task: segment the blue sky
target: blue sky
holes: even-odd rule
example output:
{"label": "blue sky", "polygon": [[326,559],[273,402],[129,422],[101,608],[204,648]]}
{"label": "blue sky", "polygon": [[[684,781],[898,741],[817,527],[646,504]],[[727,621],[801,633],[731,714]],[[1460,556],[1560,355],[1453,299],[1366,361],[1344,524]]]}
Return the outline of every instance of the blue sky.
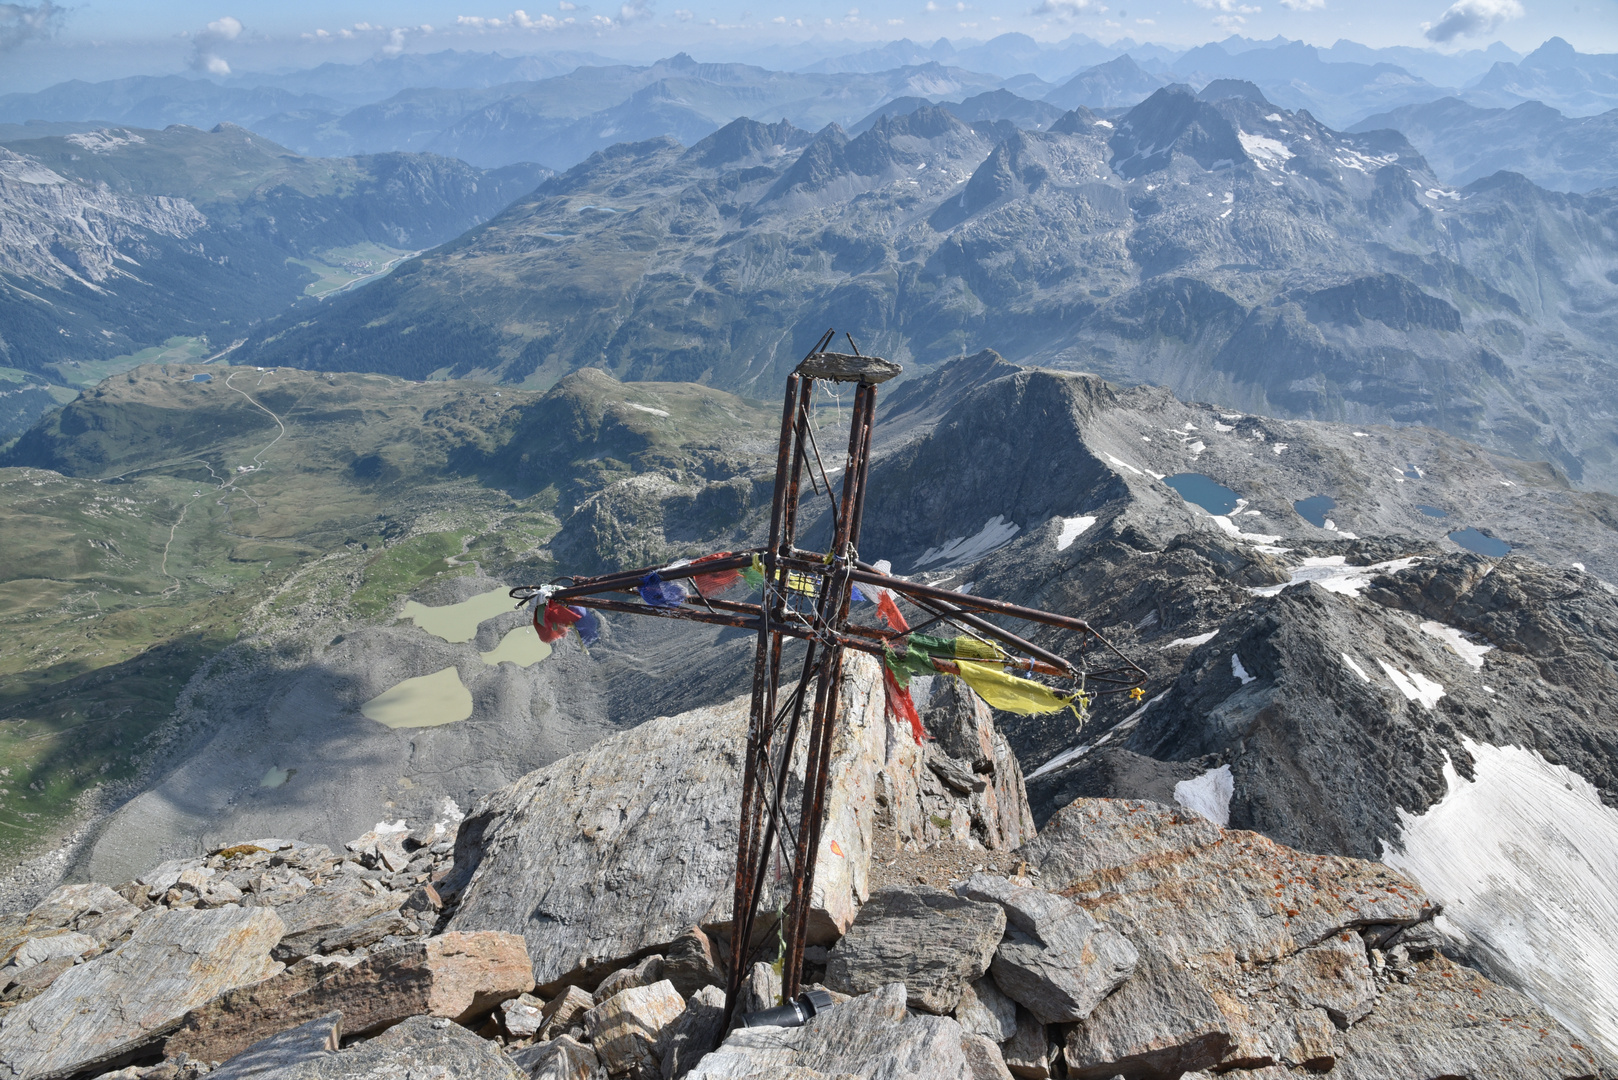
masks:
{"label": "blue sky", "polygon": [[1326,46],[1343,37],[1373,46],[1480,48],[1497,39],[1522,52],[1557,34],[1584,52],[1618,52],[1618,0],[1021,0],[1015,4],[970,0],[854,0],[836,4],[799,2],[771,5],[725,0],[637,0],[609,3],[560,0],[184,0],[0,0],[0,90],[33,88],[72,77],[95,79],[135,73],[282,69],[398,52],[452,48],[514,52],[582,50],[639,61],[685,49],[700,58],[745,59],[749,48],[819,39],[873,42],[905,37],[918,41],[982,39],[1013,31],[1052,41],[1079,32],[1107,42],[1124,37],[1186,47],[1238,33],[1261,40],[1277,34]]}

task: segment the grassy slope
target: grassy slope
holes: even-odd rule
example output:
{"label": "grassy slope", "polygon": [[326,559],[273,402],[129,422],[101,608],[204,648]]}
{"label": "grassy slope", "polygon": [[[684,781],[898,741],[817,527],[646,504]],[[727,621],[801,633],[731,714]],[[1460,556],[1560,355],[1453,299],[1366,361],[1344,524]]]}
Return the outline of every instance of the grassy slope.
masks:
{"label": "grassy slope", "polygon": [[[0,718],[0,867],[62,829],[77,799],[103,783],[133,780],[170,723],[177,697],[197,668],[232,642],[320,609],[356,620],[388,619],[408,593],[443,575],[520,570],[524,579],[550,574],[546,545],[570,505],[634,470],[703,471],[736,433],[769,430],[769,410],[702,387],[664,384],[621,386],[601,373],[582,373],[545,395],[465,383],[412,383],[388,377],[172,364],[121,373],[37,425],[0,464],[0,568]],[[207,384],[189,381],[200,370],[216,376]]]}

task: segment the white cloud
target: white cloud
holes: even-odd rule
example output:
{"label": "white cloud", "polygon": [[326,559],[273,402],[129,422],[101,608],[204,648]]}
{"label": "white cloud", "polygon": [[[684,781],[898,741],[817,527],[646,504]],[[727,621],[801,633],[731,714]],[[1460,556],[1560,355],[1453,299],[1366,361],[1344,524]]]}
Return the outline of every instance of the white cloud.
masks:
{"label": "white cloud", "polygon": [[65,9],[57,6],[50,0],[43,0],[32,6],[20,3],[0,2],[0,53],[11,50],[36,37],[46,37],[57,27],[65,16]]}
{"label": "white cloud", "polygon": [[558,10],[565,12],[577,11],[579,6],[566,0],[559,0],[558,6]]}
{"label": "white cloud", "polygon": [[1461,36],[1475,36],[1492,32],[1508,20],[1522,17],[1525,12],[1520,0],[1457,0],[1444,13],[1436,23],[1423,23],[1426,38],[1436,43],[1448,43]]}
{"label": "white cloud", "polygon": [[[457,15],[457,26],[480,31],[514,29],[548,32],[562,29],[575,23],[572,17],[559,19],[546,13],[532,18],[522,9],[516,9],[507,18]],[[605,23],[611,24],[611,19],[605,19]]]}
{"label": "white cloud", "polygon": [[685,22],[691,21],[694,17],[694,13],[688,9],[677,9],[672,13],[678,21]]}
{"label": "white cloud", "polygon": [[1236,15],[1245,15],[1261,13],[1261,7],[1244,4],[1237,0],[1193,0],[1196,6],[1209,10],[1214,10],[1222,13]]}
{"label": "white cloud", "polygon": [[228,15],[208,23],[205,28],[192,35],[193,51],[189,63],[192,69],[217,76],[228,76],[231,72],[229,65],[220,53],[220,47],[241,37],[244,27],[237,18]]}
{"label": "white cloud", "polygon": [[1042,0],[1030,11],[1031,15],[1052,17],[1060,21],[1074,20],[1087,12],[1104,13],[1109,9],[1095,0]]}
{"label": "white cloud", "polygon": [[1323,10],[1326,6],[1326,0],[1279,0],[1282,6],[1294,11],[1312,11]]}

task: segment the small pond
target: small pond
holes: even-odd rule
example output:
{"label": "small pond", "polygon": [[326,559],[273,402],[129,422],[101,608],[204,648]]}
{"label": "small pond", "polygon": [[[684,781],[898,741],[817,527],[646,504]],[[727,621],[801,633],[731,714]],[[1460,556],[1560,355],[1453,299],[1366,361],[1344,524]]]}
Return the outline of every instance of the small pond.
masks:
{"label": "small pond", "polygon": [[361,710],[366,717],[391,728],[417,728],[438,726],[465,720],[473,713],[473,703],[470,693],[461,681],[457,669],[451,666],[428,675],[404,680],[362,705]]}
{"label": "small pond", "polygon": [[193,375],[191,381],[195,383],[202,383],[212,381],[213,377],[212,373],[199,373]]}
{"label": "small pond", "polygon": [[514,604],[504,586],[479,595],[457,604],[435,607],[430,607],[415,601],[407,601],[401,617],[415,622],[418,627],[451,643],[467,642],[474,637],[481,622],[514,609]]}
{"label": "small pond", "polygon": [[1317,527],[1324,528],[1328,512],[1337,506],[1334,499],[1326,495],[1316,495],[1307,498],[1295,501],[1294,506],[1295,511],[1308,522]]}
{"label": "small pond", "polygon": [[1448,538],[1465,549],[1492,558],[1500,558],[1510,553],[1512,547],[1504,541],[1486,535],[1471,527],[1467,527],[1450,533]]}
{"label": "small pond", "polygon": [[1402,473],[1406,478],[1413,479],[1422,479],[1424,475],[1420,469],[1413,464],[1408,464]]}
{"label": "small pond", "polygon": [[1235,510],[1239,500],[1235,492],[1202,474],[1192,473],[1183,473],[1166,477],[1164,482],[1180,494],[1187,501],[1199,506],[1214,516],[1225,516]]}
{"label": "small pond", "polygon": [[1439,518],[1443,518],[1448,516],[1447,512],[1434,506],[1423,504],[1417,504],[1417,509],[1423,514],[1430,517]]}
{"label": "small pond", "polygon": [[539,638],[532,625],[525,623],[514,628],[506,633],[494,650],[479,654],[485,663],[495,665],[504,662],[511,662],[523,667],[542,661],[551,654],[551,646]]}

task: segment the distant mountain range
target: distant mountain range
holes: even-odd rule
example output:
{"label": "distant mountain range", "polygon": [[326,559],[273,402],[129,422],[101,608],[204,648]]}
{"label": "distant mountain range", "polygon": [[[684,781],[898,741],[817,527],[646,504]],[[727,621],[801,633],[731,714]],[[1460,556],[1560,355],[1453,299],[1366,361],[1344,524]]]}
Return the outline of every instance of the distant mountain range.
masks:
{"label": "distant mountain range", "polygon": [[161,131],[121,128],[13,141],[0,149],[0,373],[0,429],[0,444],[10,440],[62,396],[113,372],[109,362],[177,336],[196,338],[198,351],[216,351],[247,335],[248,325],[284,310],[318,282],[335,287],[381,270],[391,259],[453,238],[533,188],[546,172],[532,165],[485,171],[433,154],[388,154],[334,160],[305,158],[233,124],[206,131],[180,126]]}
{"label": "distant mountain range", "polygon": [[775,385],[820,327],[851,324],[881,354],[924,365],[991,341],[1010,358],[1170,386],[1180,394],[1259,412],[1301,417],[1431,424],[1524,457],[1554,459],[1576,482],[1618,488],[1608,420],[1590,404],[1614,399],[1609,343],[1618,327],[1618,256],[1612,195],[1559,195],[1503,172],[1459,190],[1444,183],[1397,132],[1343,133],[1266,101],[1252,85],[1227,80],[1217,101],[1168,87],[1112,121],[1075,109],[1040,133],[963,120],[936,106],[878,120],[859,136],[739,120],[688,148],[666,138],[618,146],[547,182],[496,219],[371,288],[257,330],[242,355],[258,363],[427,377],[468,376],[544,385],[579,367],[606,367],[623,379],[689,379],[747,393]]}
{"label": "distant mountain range", "polygon": [[1535,100],[1507,108],[1481,108],[1454,97],[1429,103],[1408,106],[1369,118],[1350,129],[1358,132],[1390,127],[1401,132],[1418,148],[1437,173],[1452,183],[1467,184],[1504,169],[1519,172],[1548,188],[1577,192],[1618,187],[1618,108],[1590,117],[1569,117]]}
{"label": "distant mountain range", "polygon": [[[0,96],[0,126],[34,123],[142,126],[240,124],[307,155],[337,156],[390,151],[430,151],[489,168],[526,160],[562,170],[615,143],[667,135],[689,145],[739,116],[816,130],[830,122],[858,132],[861,121],[907,97],[954,103],[997,88],[1065,110],[1130,108],[1163,86],[1181,82],[1199,88],[1220,78],[1250,81],[1275,103],[1343,129],[1396,109],[1455,97],[1480,107],[1510,107],[1535,99],[1574,117],[1618,108],[1618,57],[1581,54],[1557,37],[1526,57],[1500,47],[1449,56],[1415,49],[1372,49],[1342,40],[1328,50],[1280,38],[1262,42],[1236,37],[1182,51],[1124,40],[1107,46],[1079,34],[1055,45],[1008,33],[987,42],[922,45],[907,39],[833,54],[767,50],[748,63],[701,63],[683,54],[639,66],[579,52],[513,57],[452,52],[401,56],[275,75],[240,75],[219,83],[176,76],[64,83],[36,93]],[[1039,127],[1036,111],[1010,120]]]}

